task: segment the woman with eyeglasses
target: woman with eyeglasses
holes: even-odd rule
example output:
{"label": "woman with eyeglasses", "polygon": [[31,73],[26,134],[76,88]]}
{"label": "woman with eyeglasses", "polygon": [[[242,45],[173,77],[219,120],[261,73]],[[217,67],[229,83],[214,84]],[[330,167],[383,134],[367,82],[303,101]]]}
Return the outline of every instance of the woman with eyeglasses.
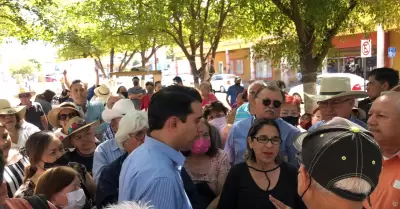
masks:
{"label": "woman with eyeglasses", "polygon": [[220,199],[218,209],[270,209],[281,208],[277,205],[282,203],[288,206],[288,208],[301,209],[306,208],[297,192],[297,169],[292,165],[280,159],[278,155],[282,141],[280,136],[280,132],[278,124],[274,120],[268,119],[255,120],[248,133],[247,142],[247,148],[245,156],[245,162],[237,164],[231,169],[226,179]]}
{"label": "woman with eyeglasses", "polygon": [[66,128],[67,123],[71,118],[76,117],[78,116],[83,118],[84,117],[83,113],[77,110],[75,104],[70,102],[67,102],[60,104],[59,107],[53,109],[49,111],[48,116],[49,123],[55,128],[57,128],[54,132],[55,135],[62,141],[68,134]]}

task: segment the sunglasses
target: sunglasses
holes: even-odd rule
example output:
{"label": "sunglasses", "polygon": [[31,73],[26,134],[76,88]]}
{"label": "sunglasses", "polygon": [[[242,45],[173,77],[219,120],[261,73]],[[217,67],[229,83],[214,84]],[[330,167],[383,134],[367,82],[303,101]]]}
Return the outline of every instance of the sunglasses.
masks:
{"label": "sunglasses", "polygon": [[21,98],[27,98],[31,96],[30,93],[22,93],[18,95],[20,99]]}
{"label": "sunglasses", "polygon": [[78,113],[74,112],[67,114],[60,114],[58,117],[58,118],[60,121],[64,121],[68,119],[66,118],[70,118],[70,119],[74,117],[79,116]]}
{"label": "sunglasses", "polygon": [[278,108],[281,107],[282,103],[281,101],[275,100],[271,100],[267,98],[268,99],[263,99],[262,101],[263,105],[268,107],[269,106],[272,104],[274,108]]}

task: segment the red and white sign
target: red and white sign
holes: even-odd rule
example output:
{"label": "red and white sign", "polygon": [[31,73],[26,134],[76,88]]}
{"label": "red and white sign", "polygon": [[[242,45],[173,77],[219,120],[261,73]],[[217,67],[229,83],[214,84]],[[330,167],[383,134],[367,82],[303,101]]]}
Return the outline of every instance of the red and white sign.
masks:
{"label": "red and white sign", "polygon": [[363,58],[367,57],[371,57],[372,55],[372,43],[371,39],[363,39],[365,40],[361,40],[361,57]]}

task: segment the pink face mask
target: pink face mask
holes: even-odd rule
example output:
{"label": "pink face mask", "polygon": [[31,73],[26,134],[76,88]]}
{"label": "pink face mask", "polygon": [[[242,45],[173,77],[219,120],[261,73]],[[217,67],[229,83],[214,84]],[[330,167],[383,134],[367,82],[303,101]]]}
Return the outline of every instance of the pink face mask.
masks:
{"label": "pink face mask", "polygon": [[191,152],[194,154],[202,154],[206,153],[209,149],[211,145],[210,139],[206,138],[198,138],[193,145],[192,148]]}

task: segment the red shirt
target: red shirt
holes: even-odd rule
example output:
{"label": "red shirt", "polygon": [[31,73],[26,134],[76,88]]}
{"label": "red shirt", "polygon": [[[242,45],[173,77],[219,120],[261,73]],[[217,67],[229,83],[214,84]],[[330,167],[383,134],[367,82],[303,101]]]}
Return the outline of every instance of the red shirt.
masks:
{"label": "red shirt", "polygon": [[144,110],[147,111],[148,109],[151,98],[152,95],[146,94],[142,99],[140,103],[140,110]]}
{"label": "red shirt", "polygon": [[208,104],[209,104],[213,101],[217,101],[218,100],[215,95],[210,93],[208,96],[208,98],[204,98],[203,96],[202,101],[202,107],[203,107]]}

